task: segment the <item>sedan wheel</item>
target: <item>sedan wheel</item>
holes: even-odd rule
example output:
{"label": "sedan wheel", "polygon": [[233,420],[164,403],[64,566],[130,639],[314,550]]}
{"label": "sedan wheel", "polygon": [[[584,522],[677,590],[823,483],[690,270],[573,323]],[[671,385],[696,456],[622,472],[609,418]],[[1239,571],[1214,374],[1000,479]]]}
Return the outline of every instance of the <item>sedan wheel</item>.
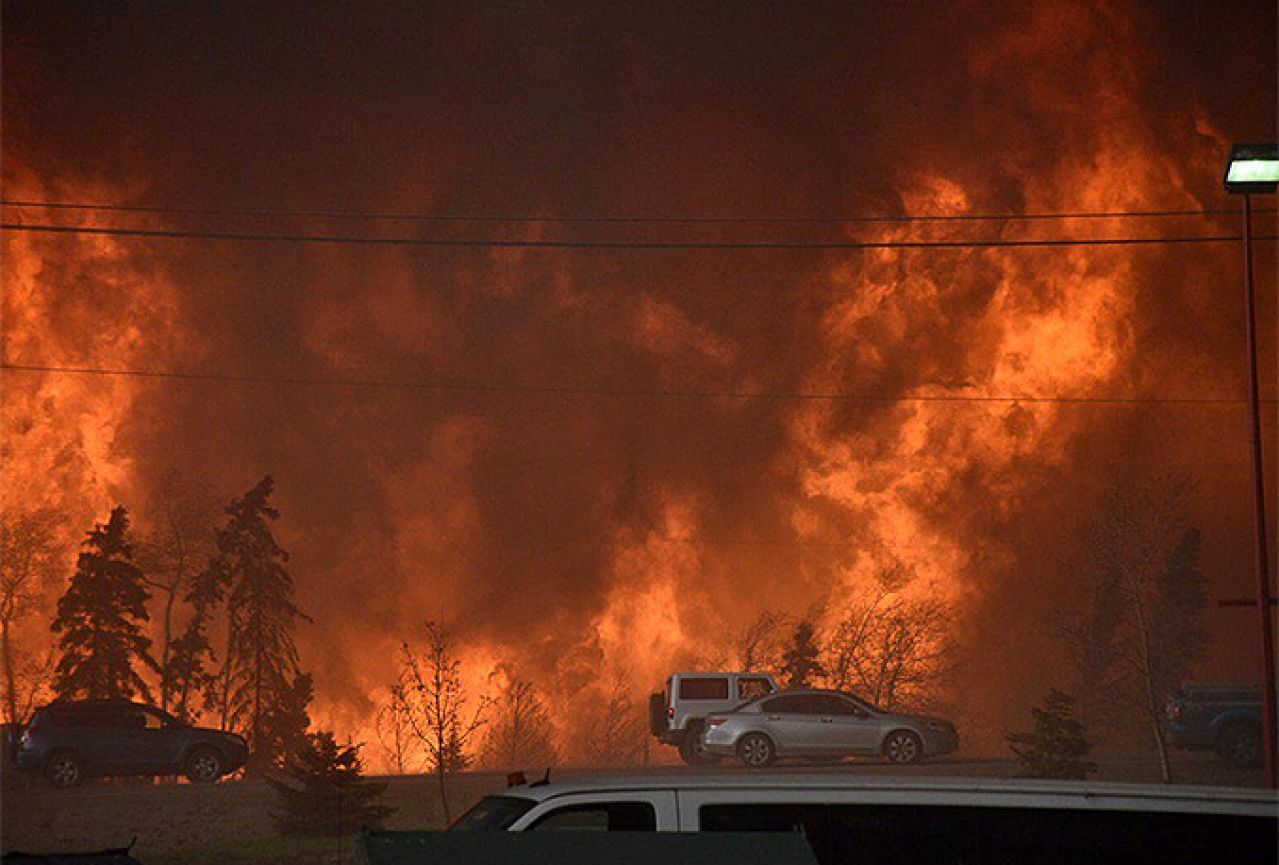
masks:
{"label": "sedan wheel", "polygon": [[221,758],[213,749],[201,748],[194,752],[188,760],[185,773],[189,780],[198,783],[210,783],[216,781],[222,774]]}
{"label": "sedan wheel", "polygon": [[901,730],[891,733],[886,739],[884,745],[884,754],[891,762],[899,764],[911,764],[917,762],[923,755],[922,744],[918,736],[909,731]]}
{"label": "sedan wheel", "polygon": [[78,785],[83,779],[84,774],[82,762],[74,753],[68,752],[52,755],[46,766],[46,776],[53,786],[60,788],[68,788]]}
{"label": "sedan wheel", "polygon": [[759,733],[750,733],[741,740],[738,746],[738,753],[744,765],[751,767],[763,767],[772,764],[776,756],[773,742],[766,736]]}

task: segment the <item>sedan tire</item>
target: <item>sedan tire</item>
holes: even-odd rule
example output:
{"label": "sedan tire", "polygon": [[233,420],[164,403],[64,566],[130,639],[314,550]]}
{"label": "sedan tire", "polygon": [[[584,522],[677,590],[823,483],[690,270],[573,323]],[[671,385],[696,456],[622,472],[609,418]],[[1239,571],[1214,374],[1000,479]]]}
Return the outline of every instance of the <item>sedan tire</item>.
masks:
{"label": "sedan tire", "polygon": [[188,779],[194,783],[212,783],[218,780],[223,773],[223,762],[221,757],[215,749],[208,747],[198,747],[191,752],[186,761],[184,769],[184,773]]}
{"label": "sedan tire", "polygon": [[888,735],[884,741],[883,752],[890,762],[903,765],[917,763],[923,756],[923,747],[920,738],[914,733],[908,730],[896,730]]}
{"label": "sedan tire", "polygon": [[84,765],[80,757],[72,751],[62,751],[51,755],[46,763],[45,770],[46,777],[54,787],[62,789],[78,786],[84,779]]}
{"label": "sedan tire", "polygon": [[762,733],[749,733],[740,740],[737,747],[738,755],[744,765],[751,768],[762,768],[770,765],[776,760],[776,750],[774,744],[770,738]]}

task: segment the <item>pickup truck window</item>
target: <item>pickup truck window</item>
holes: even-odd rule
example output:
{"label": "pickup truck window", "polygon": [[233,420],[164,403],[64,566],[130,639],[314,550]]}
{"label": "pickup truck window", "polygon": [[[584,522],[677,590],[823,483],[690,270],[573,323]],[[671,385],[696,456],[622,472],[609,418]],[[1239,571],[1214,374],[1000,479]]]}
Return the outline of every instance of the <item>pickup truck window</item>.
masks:
{"label": "pickup truck window", "polygon": [[506,829],[520,817],[533,808],[536,802],[519,797],[505,796],[489,796],[484,798],[455,821],[447,828],[451,831],[500,830]]}
{"label": "pickup truck window", "polygon": [[602,802],[566,806],[550,812],[536,821],[529,829],[533,831],[656,831],[656,815],[652,805],[645,802]]}
{"label": "pickup truck window", "polygon": [[1009,808],[883,805],[830,805],[815,803],[744,803],[701,806],[699,813],[700,831],[767,832],[798,832],[806,835],[820,865],[855,861],[947,865],[958,861],[983,863],[1034,862],[1042,865],[1087,862],[1099,865],[1128,865],[1133,862],[1156,862],[1162,865],[1200,865],[1204,862],[1274,862],[1276,854],[1275,820],[1224,815],[1038,808]]}

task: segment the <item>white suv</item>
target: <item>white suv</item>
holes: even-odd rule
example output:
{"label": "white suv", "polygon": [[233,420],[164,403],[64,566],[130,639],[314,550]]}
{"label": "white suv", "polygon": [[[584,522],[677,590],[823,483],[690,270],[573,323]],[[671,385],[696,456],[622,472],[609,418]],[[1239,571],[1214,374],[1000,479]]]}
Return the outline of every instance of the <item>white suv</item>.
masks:
{"label": "white suv", "polygon": [[650,730],[662,743],[677,746],[684,761],[689,764],[714,763],[718,758],[705,751],[702,741],[705,719],[709,714],[728,712],[744,704],[777,691],[778,684],[771,674],[754,672],[713,672],[709,673],[677,673],[667,679],[664,691],[651,694],[649,708]]}

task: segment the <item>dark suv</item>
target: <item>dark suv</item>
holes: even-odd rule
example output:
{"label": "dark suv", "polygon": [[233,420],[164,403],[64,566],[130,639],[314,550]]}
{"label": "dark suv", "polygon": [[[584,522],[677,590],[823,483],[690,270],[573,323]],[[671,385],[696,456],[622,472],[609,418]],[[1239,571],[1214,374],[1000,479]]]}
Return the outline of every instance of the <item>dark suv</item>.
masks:
{"label": "dark suv", "polygon": [[243,765],[248,753],[247,741],[235,734],[187,725],[157,708],[122,700],[101,700],[97,701],[56,702],[37,710],[19,737],[16,758],[18,769],[42,772],[55,787],[71,787],[89,776],[155,775],[183,773],[193,782],[212,782]]}

